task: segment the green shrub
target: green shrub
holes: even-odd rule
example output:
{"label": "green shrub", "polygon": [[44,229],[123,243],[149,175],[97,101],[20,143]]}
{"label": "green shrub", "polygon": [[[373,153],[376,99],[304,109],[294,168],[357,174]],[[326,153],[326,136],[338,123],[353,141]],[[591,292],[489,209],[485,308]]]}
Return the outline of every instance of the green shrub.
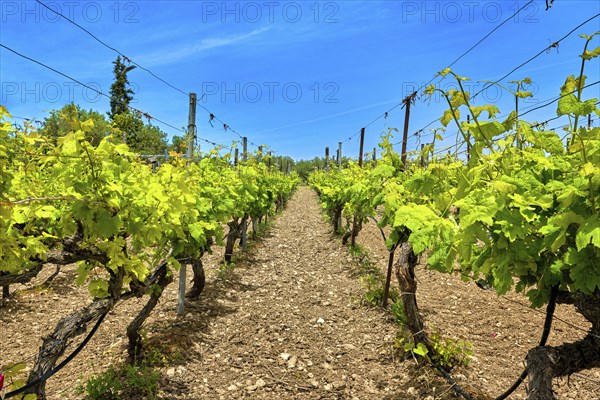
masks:
{"label": "green shrub", "polygon": [[144,364],[140,366],[125,364],[118,368],[110,366],[107,371],[101,374],[90,377],[87,381],[84,387],[79,388],[79,393],[85,393],[86,400],[117,400],[125,398],[153,400],[156,399],[160,374]]}

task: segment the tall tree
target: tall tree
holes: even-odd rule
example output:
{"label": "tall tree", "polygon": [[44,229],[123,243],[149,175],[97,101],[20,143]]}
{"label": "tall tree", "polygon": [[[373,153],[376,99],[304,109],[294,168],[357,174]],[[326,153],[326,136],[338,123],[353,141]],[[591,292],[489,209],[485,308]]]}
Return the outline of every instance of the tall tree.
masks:
{"label": "tall tree", "polygon": [[103,137],[111,133],[112,127],[102,114],[92,110],[86,110],[77,105],[70,103],[58,110],[52,110],[49,115],[44,121],[42,126],[38,131],[40,135],[49,139],[56,144],[58,138],[63,136],[67,133],[73,131],[72,121],[80,121],[93,120],[94,126],[92,130],[86,133],[86,140],[96,147],[99,144]]}
{"label": "tall tree", "polygon": [[136,112],[131,112],[129,104],[133,98],[134,93],[130,86],[127,74],[136,67],[124,64],[120,56],[113,62],[115,81],[111,86],[110,95],[110,105],[111,109],[108,114],[115,128],[117,128],[124,143],[128,144],[131,150],[143,154],[162,154],[167,147],[166,134],[157,127],[143,122],[140,115]]}
{"label": "tall tree", "polygon": [[145,124],[141,129],[134,134],[132,140],[127,141],[132,143],[128,146],[135,152],[143,154],[157,154],[162,155],[168,146],[166,139],[166,134],[159,127],[149,124]]}
{"label": "tall tree", "polygon": [[169,145],[169,150],[178,153],[183,154],[186,152],[187,146],[186,138],[181,136],[174,135],[172,138],[172,143],[170,147]]}
{"label": "tall tree", "polygon": [[137,67],[131,65],[127,65],[123,63],[119,55],[113,63],[114,67],[113,71],[115,76],[115,82],[111,85],[110,96],[110,104],[111,110],[108,114],[112,121],[115,116],[120,114],[129,113],[129,104],[133,98],[134,91],[129,86],[129,82],[126,74]]}

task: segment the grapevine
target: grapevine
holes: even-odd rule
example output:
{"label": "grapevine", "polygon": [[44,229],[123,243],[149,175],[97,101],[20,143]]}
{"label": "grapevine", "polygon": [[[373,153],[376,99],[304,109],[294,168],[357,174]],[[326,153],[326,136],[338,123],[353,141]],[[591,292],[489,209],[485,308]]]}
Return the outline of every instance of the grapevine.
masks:
{"label": "grapevine", "polygon": [[[568,115],[573,122],[563,139],[555,132],[538,128],[538,124],[527,122],[519,112],[519,100],[533,95],[521,89],[530,78],[514,82],[516,90],[510,90],[515,99],[515,108],[505,120],[498,120],[499,109],[494,105],[474,106],[463,84],[467,79],[447,68],[437,75],[455,80],[457,89],[443,91],[430,84],[423,94],[430,96],[439,91],[449,107],[439,120],[444,127],[455,123],[459,133],[459,142],[468,143],[469,151],[467,161],[455,156],[433,157],[424,168],[415,160],[401,166],[400,156],[393,151],[388,134],[382,135],[383,158],[374,166],[355,171],[315,173],[310,179],[330,217],[341,208],[346,215],[356,215],[361,222],[364,210],[379,210],[382,216],[378,226],[391,230],[385,245],[392,250],[399,244],[402,252],[395,270],[403,293],[415,293],[414,269],[419,257],[432,269],[448,273],[458,273],[465,279],[484,279],[501,295],[512,289],[526,294],[532,307],[541,307],[547,304],[553,291],[558,293],[557,302],[573,303],[592,324],[589,337],[572,346],[583,348],[594,347],[600,326],[597,316],[600,273],[600,128],[578,126],[578,121],[591,114],[600,115],[597,98],[585,98],[585,65],[600,55],[600,48],[589,52],[588,45],[595,35],[580,35],[585,41],[579,76],[568,76],[560,91],[556,115]],[[405,310],[415,339],[424,344],[429,354],[435,357],[435,350],[423,332],[423,322],[417,310],[416,298],[403,296]],[[550,355],[539,355],[532,350],[528,359],[531,371],[537,371],[540,361],[552,364],[555,377],[567,373]],[[533,372],[530,387],[539,393],[530,398],[551,398],[551,389],[540,387],[540,376]],[[565,348],[550,349],[567,359]],[[419,157],[428,157],[433,150],[425,147]],[[586,363],[578,362],[572,374]]]}

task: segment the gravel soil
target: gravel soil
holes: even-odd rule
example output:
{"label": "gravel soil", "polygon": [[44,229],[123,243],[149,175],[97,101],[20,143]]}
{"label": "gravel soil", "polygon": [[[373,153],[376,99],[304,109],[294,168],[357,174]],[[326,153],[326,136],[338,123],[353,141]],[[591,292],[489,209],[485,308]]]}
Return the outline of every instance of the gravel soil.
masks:
{"label": "gravel soil", "polygon": [[[529,300],[521,293],[510,292],[501,297],[492,290],[482,290],[473,282],[464,282],[459,275],[444,274],[428,270],[421,264],[416,270],[418,304],[428,329],[440,332],[442,336],[472,343],[474,355],[467,371],[461,371],[467,378],[457,382],[462,385],[466,381],[465,387],[471,386],[493,398],[497,397],[512,385],[524,369],[527,352],[539,344],[545,317],[545,309],[533,309],[528,306]],[[554,390],[558,399],[583,400],[600,400],[600,368],[593,368],[568,377],[554,379]],[[590,325],[573,306],[558,304],[547,345],[555,346],[576,341],[585,337]],[[366,248],[372,261],[383,268],[387,268],[388,253],[379,230],[373,221],[364,226],[356,242]],[[526,399],[525,384],[522,384],[508,399]],[[391,285],[398,285],[394,277]]]}
{"label": "gravel soil", "polygon": [[[159,399],[457,399],[449,384],[429,368],[417,365],[414,359],[401,359],[392,346],[398,327],[387,312],[363,305],[364,287],[359,279],[357,263],[324,221],[316,196],[309,188],[299,189],[263,237],[253,243],[248,253],[239,256],[233,269],[222,268],[223,248],[216,247],[214,253],[204,257],[208,285],[199,299],[187,302],[185,316],[179,318],[175,313],[177,280],[167,288],[159,304],[145,324],[144,334],[148,348],[159,349],[170,361],[161,368]],[[524,296],[512,294],[502,297],[452,276],[429,271],[420,266],[417,271],[419,304],[427,325],[447,337],[470,341],[473,345],[474,355],[469,366],[452,371],[458,383],[481,399],[497,395],[507,388],[522,371],[525,354],[539,340],[544,314],[526,307]],[[0,365],[25,361],[30,369],[42,340],[62,317],[90,302],[87,289],[74,286],[75,268],[67,267],[48,285],[41,285],[53,271],[51,267],[28,285],[14,285],[15,295],[0,302]],[[92,375],[105,372],[109,365],[122,363],[126,355],[125,328],[144,304],[136,299],[120,303],[109,314],[92,340],[74,360],[47,382],[48,399],[83,399],[75,388]],[[559,399],[600,399],[600,369],[592,369],[570,377],[554,381]],[[589,325],[570,307],[558,306],[557,316],[568,323],[556,320],[548,344],[555,345],[576,340],[586,333],[571,326],[585,328]],[[387,266],[387,253],[379,232],[373,223],[367,223],[357,240],[368,251],[371,261],[382,269]],[[521,388],[510,399],[525,399],[525,390]],[[67,349],[68,354],[83,337],[79,337]]]}

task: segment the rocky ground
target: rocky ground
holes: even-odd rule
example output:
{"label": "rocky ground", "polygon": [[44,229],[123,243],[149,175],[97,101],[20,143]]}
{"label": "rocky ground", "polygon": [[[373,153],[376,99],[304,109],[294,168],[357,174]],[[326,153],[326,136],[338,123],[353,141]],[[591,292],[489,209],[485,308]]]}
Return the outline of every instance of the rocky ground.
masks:
{"label": "rocky ground", "polygon": [[[144,334],[148,346],[168,355],[169,363],[160,369],[160,399],[451,399],[457,397],[449,384],[430,369],[418,366],[413,359],[401,359],[392,345],[398,328],[388,312],[365,306],[363,300],[364,286],[359,278],[357,263],[324,221],[315,195],[309,188],[301,188],[265,235],[255,243],[247,254],[239,257],[233,270],[221,267],[222,249],[217,247],[214,254],[206,256],[207,286],[200,299],[187,302],[186,316],[175,315],[177,282],[171,284],[146,324]],[[418,268],[417,275],[419,283],[418,300],[428,326],[444,336],[472,342],[474,355],[469,366],[452,371],[457,382],[479,398],[494,397],[508,387],[520,373],[526,353],[539,339],[544,314],[527,308],[524,296],[513,294],[502,297],[454,277]],[[38,286],[52,271],[47,271],[27,286],[15,287],[16,295],[0,303],[0,364],[24,362],[31,366],[43,336],[52,330],[59,319],[90,301],[87,289],[74,286],[75,268],[65,268],[48,287]],[[118,305],[108,316],[92,340],[76,358],[48,382],[48,398],[53,399],[83,399],[74,389],[88,377],[102,372],[126,358],[124,328],[143,305],[134,299]],[[558,398],[563,399],[600,399],[600,368],[555,381]],[[554,345],[575,340],[583,336],[586,323],[572,308],[559,306],[549,344]],[[387,252],[374,223],[368,223],[357,240],[368,251],[372,263],[383,269],[387,264]],[[525,399],[525,392],[522,387],[510,398]]]}

